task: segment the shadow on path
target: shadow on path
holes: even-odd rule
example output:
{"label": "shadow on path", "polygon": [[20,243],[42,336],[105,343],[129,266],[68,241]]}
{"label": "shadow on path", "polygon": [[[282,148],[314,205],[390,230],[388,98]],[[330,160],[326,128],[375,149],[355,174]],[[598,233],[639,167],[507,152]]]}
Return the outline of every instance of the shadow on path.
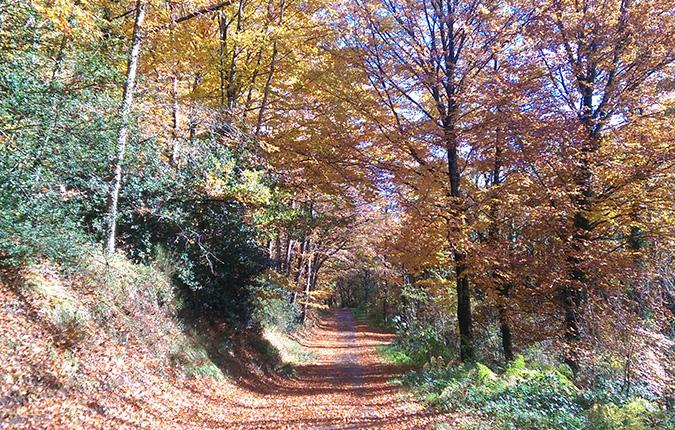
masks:
{"label": "shadow on path", "polygon": [[313,363],[296,366],[297,376],[291,379],[270,378],[266,380],[245,379],[237,381],[237,385],[257,394],[257,398],[243,398],[234,405],[226,401],[223,407],[232,407],[232,421],[226,422],[215,420],[209,423],[213,428],[279,429],[414,429],[433,428],[435,423],[447,421],[448,417],[423,408],[406,397],[399,394],[399,390],[389,382],[404,370],[400,367],[384,364],[375,352],[375,347],[393,341],[393,335],[371,327],[364,323],[355,320],[350,310],[342,309],[328,314],[318,325],[314,335],[302,342],[318,357]]}

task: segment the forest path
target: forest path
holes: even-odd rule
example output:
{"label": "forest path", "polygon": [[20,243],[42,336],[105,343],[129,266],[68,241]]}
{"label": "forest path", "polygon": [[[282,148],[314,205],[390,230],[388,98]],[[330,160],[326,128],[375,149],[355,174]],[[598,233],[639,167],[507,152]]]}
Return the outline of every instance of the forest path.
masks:
{"label": "forest path", "polygon": [[[436,423],[444,422],[455,428],[459,417],[428,410],[390,383],[390,379],[400,374],[404,369],[384,363],[375,347],[391,342],[394,336],[355,319],[350,310],[339,310],[324,314],[314,329],[304,337],[296,340],[312,353],[312,361],[296,365],[296,377],[286,378],[274,372],[265,372],[251,364],[261,356],[249,343],[246,348],[209,351],[211,359],[206,362],[229,370],[229,378],[217,379],[206,377],[185,378],[166,372],[162,361],[151,361],[154,355],[137,348],[107,343],[108,338],[99,333],[79,349],[56,349],[52,325],[44,324],[32,307],[20,305],[22,299],[0,282],[0,329],[27,345],[10,351],[0,338],[0,357],[10,357],[9,364],[3,363],[0,381],[0,395],[0,429],[91,429],[188,430],[267,429],[433,429]],[[78,373],[58,370],[72,361],[82,368]],[[23,392],[13,387],[16,381],[26,381]],[[29,370],[22,373],[17,368]]]}
{"label": "forest path", "polygon": [[317,356],[311,363],[296,366],[297,377],[244,388],[256,395],[241,395],[236,405],[225,399],[223,407],[227,409],[226,422],[215,420],[210,422],[212,427],[254,429],[414,429],[434,428],[435,423],[452,421],[452,417],[432,412],[399,393],[398,389],[388,381],[401,372],[401,368],[384,363],[374,348],[393,341],[393,335],[373,328],[362,322],[355,320],[350,310],[338,310],[325,315],[312,335],[302,343]]}

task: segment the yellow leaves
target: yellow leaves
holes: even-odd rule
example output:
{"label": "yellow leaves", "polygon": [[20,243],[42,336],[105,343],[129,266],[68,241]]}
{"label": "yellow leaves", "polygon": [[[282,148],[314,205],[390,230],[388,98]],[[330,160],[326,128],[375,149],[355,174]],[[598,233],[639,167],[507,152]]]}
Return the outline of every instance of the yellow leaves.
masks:
{"label": "yellow leaves", "polygon": [[456,284],[454,280],[444,278],[437,274],[432,277],[425,279],[415,281],[415,287],[426,291],[430,298],[431,298],[439,305],[448,307],[453,299],[454,295],[454,289]]}
{"label": "yellow leaves", "polygon": [[100,36],[100,31],[97,26],[96,17],[93,10],[87,8],[92,6],[86,3],[74,0],[39,0],[32,3],[34,10],[42,15],[54,25],[58,31],[79,41],[92,41]]}
{"label": "yellow leaves", "polygon": [[240,173],[238,180],[234,180],[237,173],[235,171],[235,161],[232,160],[225,163],[219,163],[213,171],[209,173],[202,186],[204,191],[210,198],[228,200],[234,200],[247,205],[256,206],[260,206],[268,204],[271,198],[271,190],[264,183],[263,172],[255,170],[245,170]]}
{"label": "yellow leaves", "polygon": [[491,12],[482,4],[480,4],[477,9],[476,12],[478,15],[485,17],[485,16],[489,16]]}
{"label": "yellow leaves", "polygon": [[263,182],[263,172],[258,171],[247,170],[243,172],[243,179],[242,183],[238,185],[236,190],[238,197],[241,202],[253,205],[264,205],[269,203],[271,198],[271,191]]}
{"label": "yellow leaves", "polygon": [[[295,282],[288,277],[284,274],[272,269],[268,269],[259,277],[265,282],[271,284],[276,285],[288,291],[293,291],[295,288]],[[267,289],[263,289],[260,291],[268,291]]]}
{"label": "yellow leaves", "polygon": [[214,197],[225,194],[229,187],[229,180],[234,172],[235,162],[232,160],[226,163],[218,162],[215,169],[209,173],[203,187],[207,195]]}

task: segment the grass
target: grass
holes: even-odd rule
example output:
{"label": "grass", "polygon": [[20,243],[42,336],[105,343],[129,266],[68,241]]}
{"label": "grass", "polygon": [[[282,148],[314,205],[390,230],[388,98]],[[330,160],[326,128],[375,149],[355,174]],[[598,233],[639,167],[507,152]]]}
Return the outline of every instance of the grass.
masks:
{"label": "grass", "polygon": [[412,357],[405,351],[398,346],[395,342],[391,344],[377,346],[376,349],[378,353],[387,363],[396,365],[409,366],[416,366],[420,364]]}
{"label": "grass", "polygon": [[169,356],[170,360],[174,366],[182,370],[183,374],[188,377],[208,377],[219,380],[224,378],[222,371],[211,359],[207,351],[202,345],[196,344],[183,337],[175,343]]}
{"label": "grass", "polygon": [[24,286],[26,290],[35,300],[41,311],[60,332],[61,341],[68,346],[74,346],[85,341],[89,335],[92,317],[87,307],[82,303],[77,295],[68,284],[63,282],[53,271],[46,267],[30,267],[27,272]]}
{"label": "grass", "polygon": [[288,334],[281,331],[268,329],[264,333],[264,337],[278,352],[280,360],[281,361],[286,363],[295,364],[310,362],[316,359],[316,354],[308,348],[302,345]]}

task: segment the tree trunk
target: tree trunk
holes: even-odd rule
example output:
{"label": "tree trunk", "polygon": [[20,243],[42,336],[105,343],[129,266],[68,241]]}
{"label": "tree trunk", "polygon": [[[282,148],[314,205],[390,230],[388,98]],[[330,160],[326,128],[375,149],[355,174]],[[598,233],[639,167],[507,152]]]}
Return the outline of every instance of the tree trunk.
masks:
{"label": "tree trunk", "polygon": [[[312,266],[312,278],[311,287],[312,291],[316,290],[316,288],[318,281],[318,275],[323,263],[324,262],[320,260],[318,253],[314,255]],[[315,243],[315,247],[316,249],[316,245]]]}
{"label": "tree trunk", "polygon": [[508,283],[504,283],[499,290],[499,294],[502,301],[498,305],[498,310],[500,330],[502,348],[506,363],[514,360],[514,355],[512,333],[509,319],[507,303],[508,303],[511,287]]}
{"label": "tree trunk", "polygon": [[309,247],[309,240],[304,238],[303,239],[300,245],[300,250],[298,257],[294,279],[295,283],[298,284],[302,273],[305,252]]}
{"label": "tree trunk", "polygon": [[[237,63],[240,50],[237,45],[235,40],[232,50],[232,54],[228,79],[227,94],[227,105],[228,113],[232,114],[236,103],[237,95],[237,76],[238,72]],[[236,23],[235,36],[241,32],[242,28],[242,24],[245,2],[245,0],[240,0],[238,4],[237,20]]]}
{"label": "tree trunk", "polygon": [[275,259],[274,258],[274,241],[273,239],[269,239],[267,246],[268,258],[271,260]]}
{"label": "tree trunk", "polygon": [[251,109],[251,105],[253,97],[253,92],[254,92],[257,79],[260,73],[259,69],[262,61],[263,52],[264,50],[262,46],[261,47],[256,55],[256,63],[253,70],[247,93],[246,100],[243,106],[243,119],[245,120],[248,113]]}
{"label": "tree trunk", "polygon": [[[196,135],[198,125],[199,121],[197,109],[195,105],[195,101],[193,99],[190,103],[190,106],[188,114],[188,138],[189,142],[193,142]],[[195,73],[194,78],[192,84],[192,93],[195,93],[199,85],[201,80],[201,76],[199,73]]]}
{"label": "tree trunk", "polygon": [[220,11],[219,16],[219,59],[220,63],[219,66],[220,88],[220,106],[222,110],[226,104],[226,96],[227,78],[225,72],[227,48],[227,39],[229,23],[224,11]]}
{"label": "tree trunk", "polygon": [[[455,249],[453,254],[455,267],[457,302],[457,314],[460,344],[460,359],[464,362],[474,361],[475,356],[472,323],[471,297],[469,281],[467,275],[466,256],[461,250]],[[453,116],[456,109],[453,103],[448,108],[449,113],[444,121],[444,129],[446,140],[447,159],[450,194],[459,210],[463,210],[460,206],[461,195],[460,190],[460,174],[459,170],[457,140]],[[456,247],[449,236],[450,245]]]}
{"label": "tree trunk", "polygon": [[[275,71],[278,52],[278,37],[275,36],[273,43],[273,48],[269,71],[266,83],[264,88],[263,97],[259,111],[255,132],[255,139],[258,139],[259,137],[264,119],[264,114],[267,104]],[[285,10],[285,0],[281,0],[280,7],[279,27],[283,23],[283,19]]]}
{"label": "tree trunk", "polygon": [[[564,337],[569,349],[565,354],[564,362],[570,367],[575,375],[579,369],[579,365],[574,348],[576,343],[582,339],[580,330],[581,316],[580,310],[583,303],[583,290],[577,285],[567,285],[562,292],[562,299],[564,311],[565,332]],[[577,269],[572,269],[572,279],[574,283],[583,283],[585,279],[585,274],[581,271]],[[572,264],[576,264],[576,258],[574,258]]]}
{"label": "tree trunk", "polygon": [[180,108],[178,99],[179,97],[178,93],[179,89],[179,81],[177,73],[174,73],[172,81],[172,143],[171,164],[178,167],[180,150],[179,125],[179,120]]}
{"label": "tree trunk", "polygon": [[308,309],[310,298],[310,293],[312,281],[312,261],[313,259],[311,254],[307,260],[306,286],[305,287],[305,299],[303,307],[302,318],[302,322],[304,323],[307,317]]}
{"label": "tree trunk", "polygon": [[454,252],[456,281],[457,303],[457,313],[460,341],[460,359],[464,362],[469,362],[475,360],[472,325],[472,315],[469,283],[466,272],[465,254],[458,252]]}
{"label": "tree trunk", "polygon": [[281,271],[282,269],[281,247],[281,243],[280,232],[276,232],[278,233],[275,235],[274,244],[274,250],[275,260],[274,260],[277,271]]}
{"label": "tree trunk", "polygon": [[121,123],[117,138],[118,151],[114,171],[109,197],[108,208],[108,231],[106,249],[107,255],[112,255],[115,250],[116,231],[118,211],[118,203],[122,180],[122,169],[128,140],[129,128],[129,119],[133,103],[133,96],[135,87],[138,64],[142,42],[142,29],[146,8],[146,3],[142,0],[137,0],[136,5],[136,10],[135,21],[132,38],[132,45],[128,59],[128,63],[126,79],[124,87],[123,99],[120,111]]}
{"label": "tree trunk", "polygon": [[[582,308],[585,301],[589,281],[582,255],[587,242],[589,241],[593,226],[587,214],[592,212],[593,207],[592,198],[593,193],[591,184],[592,176],[589,157],[599,146],[598,137],[589,131],[588,141],[584,143],[581,152],[580,166],[576,174],[575,181],[578,189],[574,199],[576,204],[576,210],[572,219],[574,231],[571,239],[571,252],[566,259],[570,269],[569,274],[570,278],[568,283],[564,286],[562,293],[562,303],[564,311],[565,332],[564,336],[568,347],[564,361],[576,375],[580,366],[576,356],[575,346],[583,337],[581,326],[583,322]],[[592,109],[591,101],[587,95],[583,99]]]}
{"label": "tree trunk", "polygon": [[388,285],[386,282],[383,289],[384,293],[383,302],[383,320],[385,324],[388,323]]}
{"label": "tree trunk", "polygon": [[[583,319],[582,308],[586,299],[587,292],[589,285],[589,279],[582,253],[591,237],[591,233],[594,227],[588,215],[593,211],[592,164],[592,155],[601,147],[601,132],[604,120],[598,120],[594,114],[594,100],[597,88],[598,72],[595,61],[595,53],[599,46],[591,44],[584,58],[577,59],[578,64],[585,63],[578,73],[576,77],[581,103],[581,109],[578,113],[581,124],[586,130],[581,142],[579,163],[574,178],[577,189],[573,197],[576,204],[575,212],[572,219],[574,230],[571,239],[571,252],[567,259],[569,266],[569,282],[563,287],[562,298],[565,326],[565,339],[568,346],[566,353],[565,361],[576,375],[579,365],[576,355],[575,347],[583,337],[582,329]],[[622,16],[625,11],[622,4]]]}
{"label": "tree trunk", "polygon": [[498,309],[499,313],[500,330],[502,347],[506,363],[507,362],[511,362],[514,358],[512,335],[509,323],[507,317],[506,312],[503,305],[500,305]]}
{"label": "tree trunk", "polygon": [[287,237],[285,247],[285,259],[283,267],[284,272],[286,276],[290,276],[292,265],[292,261],[294,242],[290,236],[290,232],[287,232]]}
{"label": "tree trunk", "polygon": [[[508,303],[511,286],[504,280],[498,278],[494,272],[492,277],[495,277],[497,282],[501,284],[498,290],[499,300],[497,308],[498,308],[500,331],[502,348],[506,363],[514,360],[514,356],[512,334],[508,317]],[[494,162],[493,166],[491,186],[494,187],[501,184],[502,151],[500,130],[498,127],[496,131]],[[490,239],[494,241],[499,238],[500,234],[497,222],[497,209],[496,205],[492,207],[492,219],[494,220],[490,229]]]}

